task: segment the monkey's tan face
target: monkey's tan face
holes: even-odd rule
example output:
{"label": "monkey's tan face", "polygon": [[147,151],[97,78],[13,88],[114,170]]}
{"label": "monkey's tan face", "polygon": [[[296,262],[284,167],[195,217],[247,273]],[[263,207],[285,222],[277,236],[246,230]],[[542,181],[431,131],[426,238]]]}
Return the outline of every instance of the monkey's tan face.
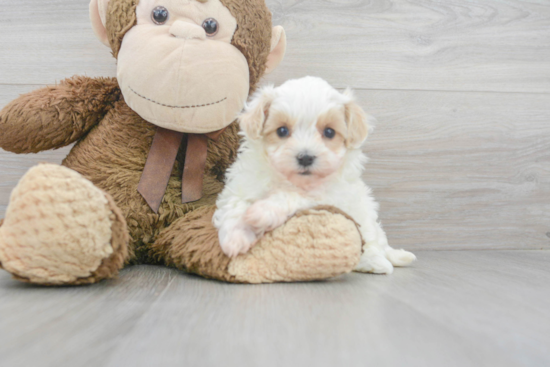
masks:
{"label": "monkey's tan face", "polygon": [[198,1],[194,0],[141,0],[137,8],[137,25],[125,34],[119,54],[117,76],[126,103],[144,119],[158,126],[177,131],[191,133],[205,133],[219,130],[230,124],[242,109],[249,93],[249,70],[247,60],[239,50],[230,43],[237,27],[237,21],[219,0]]}

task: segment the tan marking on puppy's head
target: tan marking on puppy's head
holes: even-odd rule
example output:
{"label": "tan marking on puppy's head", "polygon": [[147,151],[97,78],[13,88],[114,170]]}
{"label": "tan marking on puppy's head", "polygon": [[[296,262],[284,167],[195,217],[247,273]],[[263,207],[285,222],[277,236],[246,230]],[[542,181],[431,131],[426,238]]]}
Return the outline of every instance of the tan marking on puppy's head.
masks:
{"label": "tan marking on puppy's head", "polygon": [[256,140],[260,139],[266,122],[269,116],[269,110],[273,101],[275,98],[275,88],[271,85],[262,88],[253,96],[251,102],[246,107],[244,112],[238,118],[241,129],[249,139]]}
{"label": "tan marking on puppy's head", "polygon": [[[329,149],[335,153],[339,151],[343,148],[345,148],[345,144],[348,133],[344,108],[340,107],[336,107],[331,109],[319,116],[316,126],[320,137],[322,138],[323,142]],[[334,131],[334,137],[331,138],[327,136],[327,129],[330,129]]]}
{"label": "tan marking on puppy's head", "polygon": [[349,148],[358,149],[365,142],[369,134],[372,130],[376,121],[374,117],[368,114],[356,103],[352,91],[348,88],[343,94],[351,99],[345,106],[345,117],[347,126],[346,145]]}
{"label": "tan marking on puppy's head", "polygon": [[266,121],[263,128],[261,135],[265,146],[280,146],[284,144],[286,139],[279,137],[278,130],[283,127],[288,129],[290,138],[297,122],[296,119],[289,115],[284,111],[275,110],[270,112]]}

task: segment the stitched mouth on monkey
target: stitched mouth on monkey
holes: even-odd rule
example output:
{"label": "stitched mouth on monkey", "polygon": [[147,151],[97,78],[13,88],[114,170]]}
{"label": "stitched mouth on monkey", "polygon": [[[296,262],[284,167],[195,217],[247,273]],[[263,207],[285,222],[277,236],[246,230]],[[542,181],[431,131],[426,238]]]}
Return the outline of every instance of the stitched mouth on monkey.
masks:
{"label": "stitched mouth on monkey", "polygon": [[141,94],[137,92],[130,86],[129,87],[129,88],[134,94],[143,99],[150,102],[164,107],[178,109],[196,108],[212,106],[226,101],[228,97],[225,97],[217,101],[213,102],[200,104],[190,105],[176,106],[178,105],[171,105],[156,101]]}

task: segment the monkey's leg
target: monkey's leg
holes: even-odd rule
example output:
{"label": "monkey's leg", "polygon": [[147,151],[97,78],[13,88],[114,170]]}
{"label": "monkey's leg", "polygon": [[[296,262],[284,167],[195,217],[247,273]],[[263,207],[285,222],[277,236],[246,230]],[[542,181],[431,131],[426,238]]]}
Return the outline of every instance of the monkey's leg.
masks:
{"label": "monkey's leg", "polygon": [[30,169],[11,194],[11,201],[0,229],[0,267],[11,273],[16,279],[31,283],[47,285],[72,285],[93,283],[115,276],[123,266],[128,256],[128,233],[125,220],[109,195],[96,187],[92,183],[76,172],[65,167],[48,164],[42,164]]}
{"label": "monkey's leg", "polygon": [[209,278],[238,283],[264,283],[321,280],[351,272],[358,263],[361,255],[362,240],[355,223],[336,209],[328,207],[305,211],[298,214],[281,227],[267,234],[246,254],[230,259],[222,251],[219,245],[217,232],[211,223],[215,207],[203,207],[179,219],[162,232],[153,246],[153,251],[169,265]]}

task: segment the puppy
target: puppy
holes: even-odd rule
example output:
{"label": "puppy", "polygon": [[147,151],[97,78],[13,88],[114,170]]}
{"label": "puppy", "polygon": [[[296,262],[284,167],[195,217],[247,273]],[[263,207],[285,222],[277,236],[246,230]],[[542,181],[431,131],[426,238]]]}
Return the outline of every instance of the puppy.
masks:
{"label": "puppy", "polygon": [[361,177],[367,158],[360,149],[371,129],[373,120],[355,103],[351,90],[340,93],[320,78],[306,77],[301,79],[291,80],[279,87],[267,86],[257,92],[239,119],[244,138],[236,161],[227,172],[227,183],[217,202],[217,208],[213,220],[214,226],[218,229],[220,245],[227,255],[233,257],[247,252],[263,234],[280,226],[298,211],[322,205],[331,205],[344,211],[360,225],[360,231],[365,242],[363,255],[355,271],[389,274],[393,272],[393,266],[406,266],[416,259],[412,253],[402,250],[394,250],[388,244],[386,235],[378,221],[378,206]]}

